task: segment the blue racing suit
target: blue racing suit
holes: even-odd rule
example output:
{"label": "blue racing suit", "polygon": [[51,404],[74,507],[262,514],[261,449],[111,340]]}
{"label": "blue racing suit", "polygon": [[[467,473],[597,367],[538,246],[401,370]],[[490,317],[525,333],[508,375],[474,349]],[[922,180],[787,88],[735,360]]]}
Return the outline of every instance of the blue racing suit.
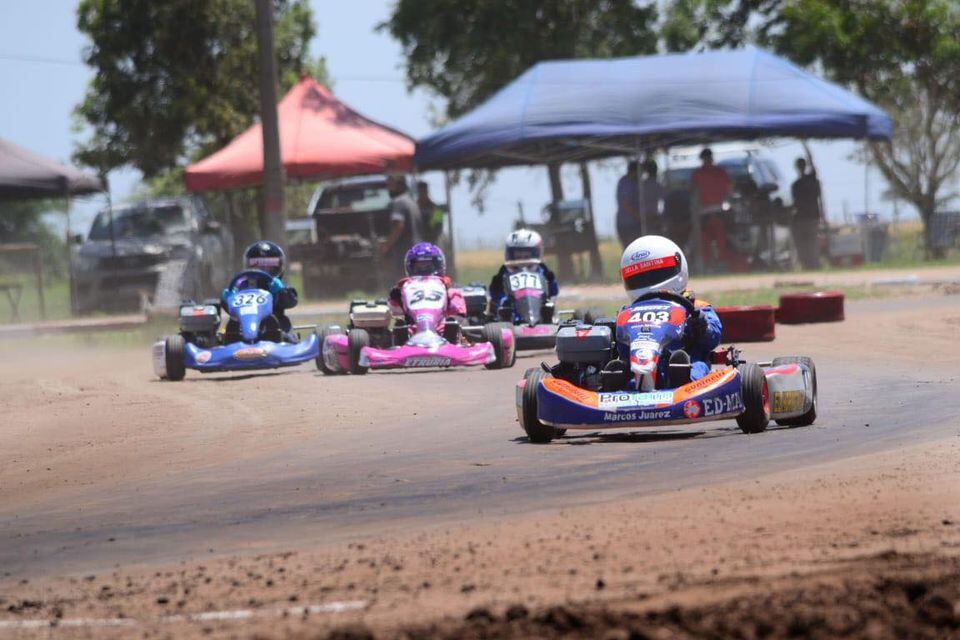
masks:
{"label": "blue racing suit", "polygon": [[[284,311],[298,305],[298,295],[296,289],[292,287],[286,287],[280,278],[275,277],[267,283],[267,289],[273,296],[273,313],[276,317],[283,332],[287,333],[291,332],[292,324]],[[223,290],[221,296],[221,303],[225,306],[228,295],[237,291],[236,287],[232,289],[228,287]],[[260,288],[264,283],[263,281],[250,282],[249,286]]]}
{"label": "blue racing suit", "polygon": [[[490,314],[495,316],[500,306],[506,301],[506,295],[504,291],[504,277],[509,274],[509,269],[506,265],[502,265],[498,271],[493,277],[489,286],[489,292],[491,304]],[[547,282],[547,293],[549,298],[555,298],[558,294],[559,289],[555,274],[543,263],[541,262],[537,265],[536,269]]]}
{"label": "blue racing suit", "polygon": [[[689,354],[691,362],[691,381],[697,380],[707,375],[710,371],[710,353],[718,347],[722,338],[722,324],[717,314],[709,303],[695,299],[694,303],[700,313],[696,316],[688,319],[682,339],[670,344],[661,355],[658,363],[657,384],[658,388],[665,388],[668,384],[668,368],[670,356],[676,350],[683,349]],[[619,340],[617,346],[620,358],[625,362],[630,362],[630,344]],[[623,307],[619,313],[631,310],[632,304]]]}

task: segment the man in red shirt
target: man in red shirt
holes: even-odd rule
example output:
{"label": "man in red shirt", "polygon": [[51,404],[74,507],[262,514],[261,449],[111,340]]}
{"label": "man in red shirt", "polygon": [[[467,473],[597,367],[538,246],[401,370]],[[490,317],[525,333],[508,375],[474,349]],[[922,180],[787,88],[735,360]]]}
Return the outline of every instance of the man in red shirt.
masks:
{"label": "man in red shirt", "polygon": [[696,201],[702,216],[701,237],[701,248],[704,264],[708,264],[714,256],[712,246],[716,245],[716,257],[727,265],[728,270],[733,271],[745,270],[745,264],[742,257],[729,249],[726,240],[726,234],[723,222],[720,216],[720,207],[729,194],[733,183],[725,169],[714,164],[712,150],[705,147],[700,154],[702,165],[694,171],[691,177],[691,184],[696,193]]}

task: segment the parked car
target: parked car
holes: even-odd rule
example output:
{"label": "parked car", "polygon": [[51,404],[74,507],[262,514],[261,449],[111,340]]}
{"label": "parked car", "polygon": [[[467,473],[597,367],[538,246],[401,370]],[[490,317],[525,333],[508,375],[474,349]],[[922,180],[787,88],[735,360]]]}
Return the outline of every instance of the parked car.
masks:
{"label": "parked car", "polygon": [[233,260],[233,240],[228,230],[211,215],[201,199],[190,197],[145,200],[102,211],[95,217],[86,240],[75,239],[80,245],[75,256],[73,268],[73,304],[75,314],[106,310],[130,310],[140,308],[144,302],[154,302],[162,274],[169,269],[167,278],[174,290],[168,293],[175,298],[167,302],[175,304],[183,298],[201,299],[216,292],[230,277]]}

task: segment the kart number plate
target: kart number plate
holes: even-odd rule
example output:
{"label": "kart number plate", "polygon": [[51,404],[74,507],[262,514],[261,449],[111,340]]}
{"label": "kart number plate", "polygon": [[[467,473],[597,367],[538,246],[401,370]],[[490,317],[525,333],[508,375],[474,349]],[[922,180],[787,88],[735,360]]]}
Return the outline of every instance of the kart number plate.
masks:
{"label": "kart number plate", "polygon": [[238,308],[242,307],[253,306],[265,303],[266,299],[265,295],[254,293],[236,293],[232,299],[231,305]]}
{"label": "kart number plate", "polygon": [[509,283],[511,290],[534,289],[542,289],[542,282],[539,274],[525,271],[509,275]]}
{"label": "kart number plate", "polygon": [[439,309],[445,307],[446,287],[441,281],[427,281],[425,282],[411,282],[405,285],[403,291],[406,303],[406,307],[411,310]]}

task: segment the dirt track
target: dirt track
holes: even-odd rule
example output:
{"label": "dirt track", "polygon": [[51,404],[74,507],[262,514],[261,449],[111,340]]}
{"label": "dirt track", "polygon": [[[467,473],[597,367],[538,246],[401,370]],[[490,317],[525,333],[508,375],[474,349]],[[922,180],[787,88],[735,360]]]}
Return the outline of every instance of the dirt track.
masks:
{"label": "dirt track", "polygon": [[[772,599],[762,607],[789,610],[789,593],[808,593],[819,579],[865,603],[872,586],[916,573],[952,607],[939,630],[957,630],[960,592],[948,568],[960,545],[960,374],[953,347],[960,329],[960,298],[948,297],[851,303],[847,323],[780,328],[777,342],[748,348],[750,359],[801,352],[816,358],[821,382],[821,418],[815,427],[744,436],[729,422],[695,437],[666,433],[575,434],[547,446],[528,445],[515,421],[512,385],[522,371],[550,354],[521,358],[516,369],[501,372],[458,371],[323,378],[309,368],[252,376],[190,376],[180,385],[152,381],[146,349],[57,353],[39,345],[2,345],[5,426],[0,431],[0,634],[36,634],[23,621],[136,618],[137,626],[70,626],[70,634],[223,632],[307,633],[360,621],[381,635],[403,628],[457,635],[538,635],[558,633],[548,614],[553,605],[586,622],[570,628],[585,638],[614,627],[628,634],[632,613],[661,612],[678,603],[683,614],[648,620],[650,629],[677,632],[686,615],[735,617],[728,604],[732,597]],[[249,611],[234,621],[169,617],[223,610]],[[363,607],[338,613],[288,608],[337,602]],[[924,608],[930,592],[907,602]],[[479,606],[468,623],[455,622]]]}

